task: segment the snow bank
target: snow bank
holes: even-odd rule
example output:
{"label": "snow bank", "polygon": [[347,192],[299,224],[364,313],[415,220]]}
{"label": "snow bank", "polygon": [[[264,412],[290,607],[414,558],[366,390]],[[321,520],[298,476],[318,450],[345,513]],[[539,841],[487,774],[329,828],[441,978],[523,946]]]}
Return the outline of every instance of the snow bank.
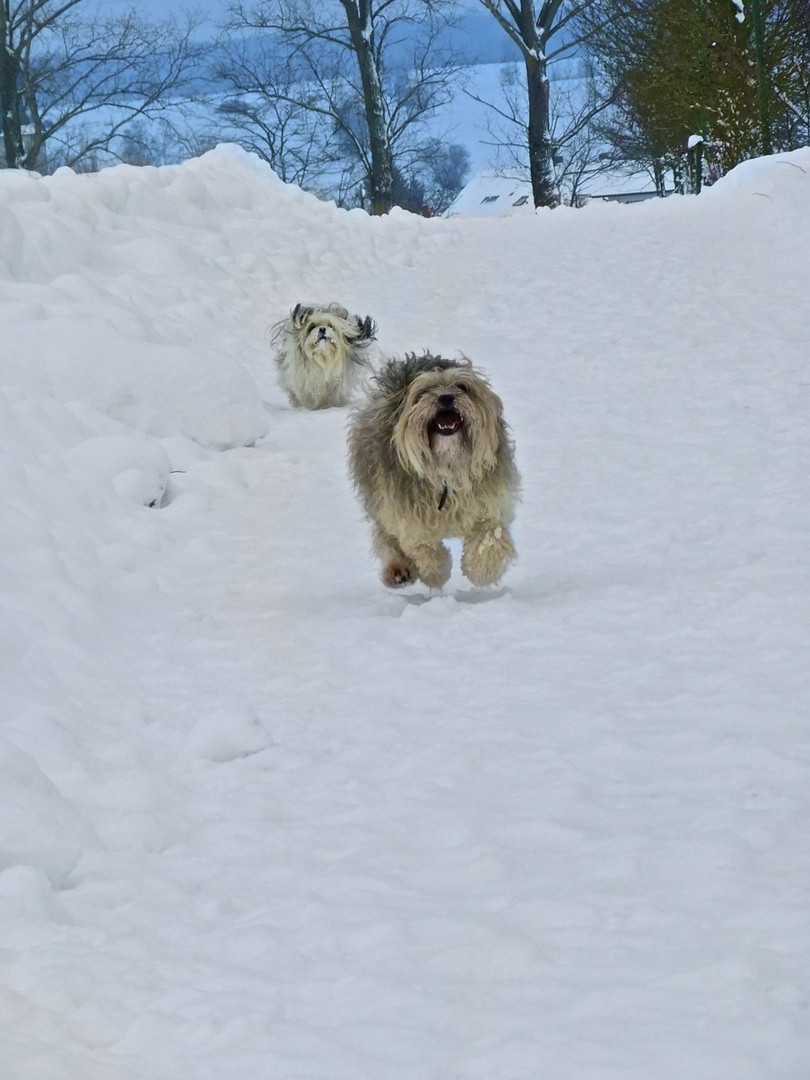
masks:
{"label": "snow bank", "polygon": [[806,207],[810,186],[810,147],[805,147],[797,150],[742,162],[707,190],[706,194],[726,196],[733,193],[755,195],[771,198],[792,198],[802,201]]}
{"label": "snow bank", "polygon": [[[80,401],[140,431],[159,436],[179,434],[211,447],[247,445],[268,432],[269,418],[250,366],[267,361],[260,339],[239,324],[247,279],[254,278],[253,288],[259,290],[269,271],[261,265],[253,249],[272,251],[275,235],[292,207],[317,200],[281,183],[270,169],[235,147],[223,147],[183,166],[158,169],[125,166],[80,176],[64,168],[48,179],[20,173],[0,175],[4,201],[0,223],[0,279],[18,284],[4,295],[12,318],[5,321],[3,381],[36,393],[44,386],[61,402]],[[268,325],[276,315],[267,298],[265,312]]]}
{"label": "snow bank", "polygon": [[[177,167],[35,177],[0,171],[0,892],[0,1060],[8,1080],[359,1080],[522,1080],[539,1075],[574,1080],[802,1080],[807,1059],[809,731],[807,297],[810,292],[808,150],[743,165],[704,196],[479,221],[348,214],[284,184],[252,156],[224,147]],[[500,589],[472,589],[456,570],[444,592],[382,590],[345,465],[346,410],[292,411],[276,383],[265,331],[300,298],[338,300],[378,321],[382,351],[464,352],[483,367],[504,399],[525,490],[515,529],[519,558]]]}

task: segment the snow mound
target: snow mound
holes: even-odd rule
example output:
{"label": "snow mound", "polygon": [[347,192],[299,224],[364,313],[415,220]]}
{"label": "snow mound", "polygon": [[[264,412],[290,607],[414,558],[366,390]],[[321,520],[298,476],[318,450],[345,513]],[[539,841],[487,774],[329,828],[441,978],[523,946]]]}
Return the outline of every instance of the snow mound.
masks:
{"label": "snow mound", "polygon": [[[746,165],[705,196],[484,220],[346,213],[288,186],[244,151],[224,147],[179,166],[36,177],[0,170],[0,943],[0,1057],[3,1080],[358,1080],[523,1080],[541,1075],[561,1080],[797,1080],[807,1074],[809,678],[806,654],[809,566],[807,315],[810,237],[806,151]],[[265,331],[300,298],[340,301],[378,321],[381,351],[463,353],[482,366],[503,400],[524,484],[514,532],[520,557],[499,589],[472,589],[457,567],[445,590],[383,590],[345,464],[346,409],[292,410],[276,382]]]}
{"label": "snow mound", "polygon": [[706,194],[719,195],[738,194],[756,195],[772,198],[790,198],[801,199],[806,205],[810,197],[810,147],[805,147],[797,150],[749,160],[741,163],[706,190]]}
{"label": "snow mound", "polygon": [[[263,332],[279,315],[270,304],[273,253],[289,216],[305,213],[337,214],[336,209],[281,181],[270,168],[237,147],[223,146],[183,165],[158,169],[120,166],[94,174],[76,174],[64,168],[51,177],[0,173],[0,279],[30,285],[24,301],[11,292],[4,335],[3,382],[38,392],[46,385],[60,402],[81,401],[142,432],[160,436],[181,435],[215,448],[250,444],[270,430],[270,418],[258,382],[270,361]],[[256,303],[245,309],[245,292],[255,293]]]}
{"label": "snow mound", "polygon": [[[82,822],[70,802],[64,798],[31,756],[12,745],[8,740],[0,738],[0,774],[4,778],[0,794],[0,883],[12,867],[27,867],[44,875],[54,889],[62,888],[79,860],[83,846],[92,836],[91,830]],[[4,888],[0,884],[0,897]]]}

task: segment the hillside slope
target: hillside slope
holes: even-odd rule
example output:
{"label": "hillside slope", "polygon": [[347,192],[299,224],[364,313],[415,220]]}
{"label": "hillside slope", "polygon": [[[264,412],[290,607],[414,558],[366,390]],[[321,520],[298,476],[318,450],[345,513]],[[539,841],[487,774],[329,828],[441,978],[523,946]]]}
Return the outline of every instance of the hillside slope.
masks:
{"label": "hillside slope", "polygon": [[[3,899],[0,1057],[7,1080],[528,1080],[804,1080],[808,1065],[808,734],[808,304],[810,289],[810,150],[747,164],[700,197],[539,213],[527,220],[424,220],[398,211],[380,220],[317,202],[232,147],[177,166],[38,178],[0,172],[0,302],[2,306],[2,644],[0,890]],[[378,320],[380,355],[425,349],[474,358],[504,400],[524,484],[515,530],[519,559],[499,589],[473,589],[457,571],[443,592],[383,590],[344,464],[347,410],[291,411],[276,383],[265,331],[299,299],[337,300]]]}

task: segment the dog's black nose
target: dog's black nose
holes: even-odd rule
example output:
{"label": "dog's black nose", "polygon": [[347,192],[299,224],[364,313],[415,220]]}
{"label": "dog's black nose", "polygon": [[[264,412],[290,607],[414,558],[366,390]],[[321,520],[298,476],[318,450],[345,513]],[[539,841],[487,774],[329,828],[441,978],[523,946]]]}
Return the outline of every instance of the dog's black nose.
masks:
{"label": "dog's black nose", "polygon": [[439,405],[444,408],[453,408],[455,400],[453,394],[441,394],[438,399]]}

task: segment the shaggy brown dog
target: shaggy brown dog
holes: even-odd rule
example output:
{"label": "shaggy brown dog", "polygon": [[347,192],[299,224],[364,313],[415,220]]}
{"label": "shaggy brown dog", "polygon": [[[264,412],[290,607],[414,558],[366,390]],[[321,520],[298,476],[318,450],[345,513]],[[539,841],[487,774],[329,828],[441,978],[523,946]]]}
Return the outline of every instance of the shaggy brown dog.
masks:
{"label": "shaggy brown dog", "polygon": [[293,406],[315,410],[347,404],[367,362],[366,350],[376,333],[375,322],[369,317],[350,316],[346,308],[334,302],[321,306],[298,303],[287,318],[276,324],[271,331],[271,342],[276,349],[275,360],[278,367],[279,381]]}
{"label": "shaggy brown dog", "polygon": [[518,493],[519,478],[500,399],[469,361],[459,362],[428,354],[390,361],[375,378],[367,402],[353,412],[349,437],[351,475],[373,527],[375,549],[383,564],[382,581],[391,588],[419,580],[431,587],[441,587],[451,575],[451,554],[441,540],[455,536],[463,540],[461,571],[476,585],[496,584],[516,554],[509,530]]}

